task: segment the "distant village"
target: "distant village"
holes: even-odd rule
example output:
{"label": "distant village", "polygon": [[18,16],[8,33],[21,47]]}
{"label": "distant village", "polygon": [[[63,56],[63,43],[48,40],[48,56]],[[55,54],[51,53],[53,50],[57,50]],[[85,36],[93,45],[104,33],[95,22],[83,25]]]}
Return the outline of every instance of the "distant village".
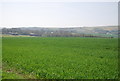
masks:
{"label": "distant village", "polygon": [[[118,32],[114,31],[111,33],[111,31],[107,31],[93,32],[96,33],[94,34],[92,33],[87,33],[90,32],[84,29],[84,32],[82,28],[77,29],[79,28],[51,28],[53,29],[49,28],[3,28],[2,30],[2,34],[5,35],[12,35],[16,36],[23,35],[31,36],[46,37],[91,37],[106,38],[114,38],[112,35],[112,33],[117,35]],[[94,35],[96,34],[99,34],[100,33],[105,34],[102,36],[98,35]],[[106,35],[111,35],[109,36],[104,36]]]}

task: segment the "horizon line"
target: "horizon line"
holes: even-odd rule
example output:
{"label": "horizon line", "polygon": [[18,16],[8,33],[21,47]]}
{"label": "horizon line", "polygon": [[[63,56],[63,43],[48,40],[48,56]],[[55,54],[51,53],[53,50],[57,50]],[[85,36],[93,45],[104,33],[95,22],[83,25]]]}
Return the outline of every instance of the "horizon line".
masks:
{"label": "horizon line", "polygon": [[53,26],[55,27],[51,26],[24,26],[12,27],[7,27],[3,26],[5,27],[0,26],[0,28],[31,28],[29,27],[34,28],[32,27],[39,28],[71,28],[84,27],[104,27],[111,26],[109,27],[113,26],[117,26],[118,27],[120,25],[101,25],[97,26],[71,26],[61,27],[63,26],[59,27]]}

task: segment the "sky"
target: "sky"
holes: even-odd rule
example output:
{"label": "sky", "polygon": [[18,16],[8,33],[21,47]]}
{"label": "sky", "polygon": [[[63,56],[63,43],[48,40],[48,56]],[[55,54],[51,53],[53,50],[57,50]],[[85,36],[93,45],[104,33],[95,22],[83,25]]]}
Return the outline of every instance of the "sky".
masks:
{"label": "sky", "polygon": [[34,0],[27,2],[29,1],[20,1],[20,0],[17,2],[13,0],[14,1],[11,1],[7,2],[7,0],[3,0],[5,1],[0,2],[0,27],[78,27],[91,26],[104,26],[117,25],[118,23],[118,2],[81,2],[75,1],[68,2],[66,1],[58,2],[52,1],[54,2],[37,2]]}

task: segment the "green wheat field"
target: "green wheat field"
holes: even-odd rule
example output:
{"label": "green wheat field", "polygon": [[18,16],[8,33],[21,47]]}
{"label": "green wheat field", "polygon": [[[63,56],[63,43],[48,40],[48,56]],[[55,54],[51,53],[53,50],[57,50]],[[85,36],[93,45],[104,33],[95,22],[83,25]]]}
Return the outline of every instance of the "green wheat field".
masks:
{"label": "green wheat field", "polygon": [[118,78],[118,39],[116,38],[89,38],[69,37],[22,37],[3,37],[2,40],[2,64],[3,68],[2,77],[4,79],[114,79]]}

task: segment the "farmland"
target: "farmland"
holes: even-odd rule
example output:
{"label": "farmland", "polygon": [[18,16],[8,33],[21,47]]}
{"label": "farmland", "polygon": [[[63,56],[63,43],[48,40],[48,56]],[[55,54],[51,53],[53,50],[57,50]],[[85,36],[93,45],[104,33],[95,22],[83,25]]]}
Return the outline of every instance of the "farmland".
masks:
{"label": "farmland", "polygon": [[2,78],[5,79],[26,79],[30,78],[35,79],[113,79],[118,78],[118,51],[118,42],[117,38],[110,38],[112,39],[104,38],[89,38],[69,37],[21,37],[3,37],[2,40],[2,53],[3,71]]}

